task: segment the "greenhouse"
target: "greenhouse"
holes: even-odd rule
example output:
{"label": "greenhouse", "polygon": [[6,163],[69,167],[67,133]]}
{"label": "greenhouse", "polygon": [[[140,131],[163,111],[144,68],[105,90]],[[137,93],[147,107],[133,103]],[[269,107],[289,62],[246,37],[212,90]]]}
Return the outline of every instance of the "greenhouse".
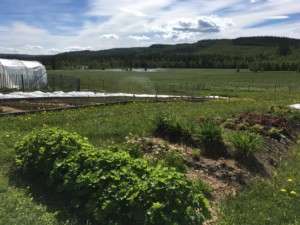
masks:
{"label": "greenhouse", "polygon": [[40,63],[36,61],[25,61],[13,59],[0,59],[0,88],[8,89],[29,90],[33,90],[42,89],[47,87],[47,72],[45,67]]}

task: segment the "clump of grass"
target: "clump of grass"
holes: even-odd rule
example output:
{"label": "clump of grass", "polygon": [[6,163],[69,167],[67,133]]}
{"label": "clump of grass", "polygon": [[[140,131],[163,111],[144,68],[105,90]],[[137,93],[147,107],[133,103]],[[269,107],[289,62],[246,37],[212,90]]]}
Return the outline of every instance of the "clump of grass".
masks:
{"label": "clump of grass", "polygon": [[191,138],[192,126],[185,120],[184,119],[173,114],[158,114],[154,120],[155,126],[154,134],[158,136],[164,137],[169,139],[171,141],[175,142],[179,142],[183,141],[188,142]]}
{"label": "clump of grass", "polygon": [[202,179],[201,177],[196,177],[198,178],[194,180],[193,183],[194,188],[195,188],[200,191],[204,193],[205,195],[209,195],[212,194],[213,190],[213,189],[210,184],[209,184]]}
{"label": "clump of grass", "polygon": [[260,149],[261,146],[263,142],[261,136],[255,133],[250,132],[246,131],[240,131],[232,134],[228,139],[230,146],[233,147],[237,154],[241,156],[245,156],[247,157],[251,156]]}
{"label": "clump of grass", "polygon": [[193,138],[196,143],[202,144],[207,148],[213,148],[222,143],[223,139],[223,129],[217,124],[210,121],[209,122],[205,122],[200,124],[199,127],[196,128],[193,135]]}

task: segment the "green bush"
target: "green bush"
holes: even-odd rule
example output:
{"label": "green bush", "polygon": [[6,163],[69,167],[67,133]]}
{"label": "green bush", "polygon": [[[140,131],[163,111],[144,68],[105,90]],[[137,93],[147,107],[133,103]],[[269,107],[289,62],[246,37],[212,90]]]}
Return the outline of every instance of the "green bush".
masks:
{"label": "green bush", "polygon": [[238,155],[244,156],[248,157],[252,155],[259,150],[262,144],[262,139],[260,135],[246,131],[242,131],[240,132],[236,132],[229,136],[228,140],[230,145],[234,148]]}
{"label": "green bush", "polygon": [[33,131],[33,132],[25,136],[22,141],[18,142],[15,146],[16,156],[16,163],[25,171],[29,170],[29,172],[33,171],[42,175],[47,178],[50,183],[58,180],[58,177],[53,177],[52,171],[55,167],[59,167],[69,156],[71,154],[78,151],[86,151],[94,147],[88,143],[87,138],[84,138],[75,133],[71,133],[55,128],[48,128],[46,129]]}
{"label": "green bush", "polygon": [[80,209],[86,217],[98,224],[113,224],[118,225],[141,224],[201,224],[205,219],[211,217],[208,209],[209,203],[201,191],[194,188],[192,182],[187,179],[184,174],[178,172],[173,168],[165,167],[161,165],[151,167],[146,160],[132,158],[126,151],[97,150],[76,134],[68,133],[54,128],[40,131],[36,131],[26,136],[20,143],[16,144],[17,162],[21,168],[33,168],[32,172],[36,171],[46,177],[51,177],[51,185],[57,190],[67,194],[72,198],[71,203],[72,207]]}
{"label": "green bush", "polygon": [[203,144],[204,146],[208,148],[215,147],[221,143],[222,143],[223,139],[223,130],[219,125],[212,122],[203,122],[205,123],[201,123],[200,126],[195,129],[193,136],[194,141],[197,143]]}
{"label": "green bush", "polygon": [[178,142],[183,141],[187,142],[191,139],[192,127],[186,120],[175,115],[165,114],[158,114],[154,120],[155,126],[154,134],[163,137],[167,138],[172,141]]}

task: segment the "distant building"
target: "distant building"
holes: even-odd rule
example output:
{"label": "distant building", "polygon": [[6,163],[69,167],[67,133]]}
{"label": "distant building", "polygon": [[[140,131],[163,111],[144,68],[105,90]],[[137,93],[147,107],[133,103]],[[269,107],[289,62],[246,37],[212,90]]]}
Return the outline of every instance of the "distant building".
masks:
{"label": "distant building", "polygon": [[41,89],[47,87],[47,72],[45,66],[40,63],[36,61],[25,61],[13,59],[0,59],[0,88],[19,89]]}

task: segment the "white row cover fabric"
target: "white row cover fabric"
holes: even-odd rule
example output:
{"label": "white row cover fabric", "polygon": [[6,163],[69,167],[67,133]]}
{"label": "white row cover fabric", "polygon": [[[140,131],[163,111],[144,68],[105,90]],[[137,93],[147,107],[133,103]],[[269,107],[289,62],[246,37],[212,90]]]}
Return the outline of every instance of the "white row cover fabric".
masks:
{"label": "white row cover fabric", "polygon": [[0,88],[26,89],[38,89],[43,88],[47,86],[47,72],[45,67],[40,63],[36,61],[25,61],[13,59],[0,59]]}

